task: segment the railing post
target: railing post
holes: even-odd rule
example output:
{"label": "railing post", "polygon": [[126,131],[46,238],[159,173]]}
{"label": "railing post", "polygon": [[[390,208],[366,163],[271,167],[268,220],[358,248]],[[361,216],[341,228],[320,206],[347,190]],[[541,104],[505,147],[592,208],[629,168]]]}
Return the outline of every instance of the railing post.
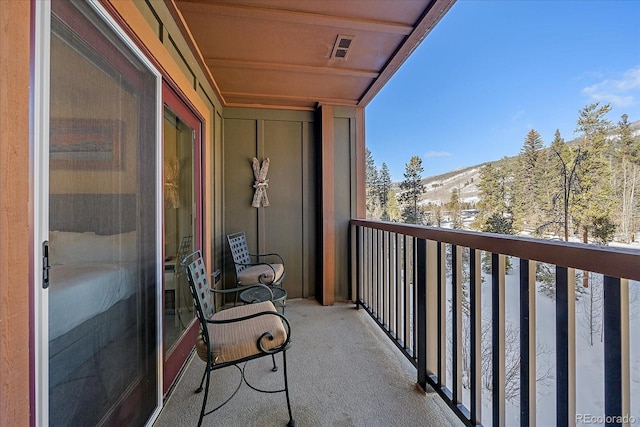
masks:
{"label": "railing post", "polygon": [[404,345],[408,352],[415,360],[416,354],[416,347],[413,337],[415,334],[412,325],[415,324],[417,314],[412,310],[415,303],[414,299],[415,297],[413,289],[415,289],[416,267],[415,261],[416,247],[416,237],[407,237],[407,243],[410,241],[409,249],[405,251],[405,259],[407,267],[407,273],[405,277],[404,296]]}
{"label": "railing post", "polygon": [[417,239],[416,243],[417,247],[416,252],[416,273],[417,289],[416,293],[417,303],[417,328],[414,333],[417,337],[417,367],[418,383],[422,390],[426,390],[427,382],[427,363],[426,356],[427,352],[426,339],[426,332],[425,328],[426,324],[426,241],[423,239]]}
{"label": "railing post", "polygon": [[363,266],[362,259],[363,250],[362,245],[362,226],[352,226],[352,243],[355,247],[352,253],[355,258],[355,262],[351,264],[354,266],[354,274],[352,274],[352,278],[355,282],[352,288],[355,288],[356,309],[359,309],[362,299],[361,290],[362,282],[362,270]]}
{"label": "railing post", "polygon": [[369,234],[369,227],[362,227],[362,247],[363,251],[362,255],[363,269],[362,284],[362,288],[363,308],[367,309],[370,304],[369,284],[370,282],[370,257]]}
{"label": "railing post", "polygon": [[[404,260],[404,284],[403,296],[404,300],[403,304],[404,310],[403,314],[404,318],[403,323],[403,343],[404,347],[408,353],[412,353],[411,321],[412,323],[411,308],[411,298],[412,288],[414,284],[412,278],[415,266],[413,264],[413,257],[414,243],[413,245],[414,238],[409,236],[405,236],[404,245],[404,252],[403,256]],[[410,254],[409,252],[408,247],[410,247]]]}
{"label": "railing post", "polygon": [[389,267],[390,259],[390,243],[389,232],[384,231],[382,235],[382,248],[381,252],[382,258],[382,290],[383,300],[382,311],[383,323],[386,327],[387,331],[391,331],[390,310],[390,282],[389,277],[390,265]]}
{"label": "railing post", "polygon": [[520,369],[520,426],[527,427],[536,425],[536,308],[535,296],[536,262],[520,258],[520,356],[521,360]]}
{"label": "railing post", "polygon": [[481,424],[482,414],[482,386],[481,382],[482,358],[482,350],[481,285],[482,283],[480,251],[475,249],[470,249],[470,291],[469,293],[470,303],[470,381],[471,387],[470,420],[473,425],[477,425]]}
{"label": "railing post", "polygon": [[438,350],[437,369],[437,378],[439,387],[444,388],[446,384],[446,363],[447,359],[446,350],[446,296],[445,281],[443,277],[446,273],[446,258],[443,254],[443,242],[437,242],[437,320],[437,346]]}
{"label": "railing post", "polygon": [[402,263],[402,255],[403,245],[400,243],[404,241],[404,234],[396,233],[395,241],[396,249],[395,258],[396,272],[395,285],[396,305],[395,324],[396,340],[400,340],[402,335],[401,336],[402,313],[401,309],[402,303],[402,288],[403,278],[402,271],[403,267],[401,267]]}
{"label": "railing post", "polygon": [[[630,409],[629,405],[630,395],[629,370],[629,340],[628,317],[628,281],[623,282],[618,278],[604,276],[603,328],[604,332],[604,367],[605,409],[606,421],[605,426],[618,426],[623,425],[624,417],[629,415]],[[627,310],[623,316],[623,306]]]}
{"label": "railing post", "polygon": [[389,283],[388,287],[389,301],[388,305],[389,309],[389,330],[391,335],[395,340],[397,329],[397,324],[396,320],[397,312],[397,294],[396,292],[397,286],[395,282],[397,267],[396,260],[397,252],[395,246],[396,238],[394,233],[389,233],[389,249],[388,253],[389,261],[389,266],[388,277]]}
{"label": "railing post", "polygon": [[417,288],[418,276],[417,263],[418,254],[417,252],[418,240],[423,240],[416,237],[413,240],[412,254],[413,276],[413,282],[414,286],[411,288],[410,303],[412,318],[410,322],[413,333],[411,336],[412,342],[411,346],[414,355],[414,359],[417,361],[416,355],[418,342],[417,341],[418,329],[417,325],[418,319],[417,315],[418,307],[417,309],[418,301]]}
{"label": "railing post", "polygon": [[372,314],[374,314],[377,321],[380,322],[379,311],[379,291],[378,293],[379,285],[379,270],[378,268],[380,255],[379,254],[378,242],[379,230],[373,228],[372,233],[371,251],[373,264],[372,273],[372,290],[373,294],[371,300],[371,309]]}
{"label": "railing post", "polygon": [[557,404],[556,423],[557,427],[575,426],[575,340],[575,270],[565,267],[556,266],[556,364],[557,370],[556,393]]}
{"label": "railing post", "polygon": [[437,256],[438,246],[437,242],[428,239],[427,244],[427,279],[426,286],[427,300],[426,313],[427,317],[426,324],[427,366],[427,374],[430,380],[435,382],[434,378],[437,371],[437,365],[439,350],[438,345],[438,260]]}
{"label": "railing post", "polygon": [[461,272],[462,254],[462,249],[456,245],[451,245],[452,259],[452,354],[452,400],[455,405],[462,403],[462,301],[462,276]]}
{"label": "railing post", "polygon": [[494,426],[504,427],[505,423],[505,315],[505,256],[501,254],[492,253],[492,375],[492,420]]}

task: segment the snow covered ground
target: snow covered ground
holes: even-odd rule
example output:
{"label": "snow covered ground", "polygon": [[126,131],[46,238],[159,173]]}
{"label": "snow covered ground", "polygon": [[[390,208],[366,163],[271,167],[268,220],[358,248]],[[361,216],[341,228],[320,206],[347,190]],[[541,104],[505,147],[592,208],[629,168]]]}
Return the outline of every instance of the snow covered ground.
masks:
{"label": "snow covered ground", "polygon": [[[588,425],[583,422],[589,414],[589,425],[604,425],[591,422],[604,415],[604,346],[600,339],[600,333],[596,331],[591,346],[587,313],[590,307],[588,294],[583,294],[576,303],[575,341],[576,345],[576,413],[580,415],[577,425]],[[537,344],[544,349],[545,356],[538,360],[538,372],[543,371],[550,362],[552,378],[545,382],[537,384],[537,426],[551,426],[556,424],[555,339],[555,300],[537,291],[536,296],[536,324]],[[635,417],[636,423],[640,424],[640,283],[631,281],[629,285],[630,289],[630,368],[631,410],[629,415]],[[518,327],[519,317],[519,264],[513,261],[513,269],[507,276],[505,282],[506,322]],[[507,402],[507,426],[519,425],[519,402],[516,398],[514,402]],[[490,312],[491,296],[490,277],[486,277],[482,286],[483,312]],[[483,425],[491,425],[491,397],[489,392],[483,398]],[[600,289],[595,278],[592,284],[594,290]],[[595,312],[600,308],[596,301]]]}

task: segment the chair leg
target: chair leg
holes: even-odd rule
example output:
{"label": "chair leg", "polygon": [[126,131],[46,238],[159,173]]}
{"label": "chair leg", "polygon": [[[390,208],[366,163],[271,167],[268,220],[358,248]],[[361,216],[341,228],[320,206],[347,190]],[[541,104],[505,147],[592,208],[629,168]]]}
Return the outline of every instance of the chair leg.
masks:
{"label": "chair leg", "polygon": [[286,350],[282,352],[283,356],[284,378],[285,391],[286,397],[289,416],[289,421],[287,425],[289,427],[295,427],[296,423],[294,419],[293,419],[290,401],[289,392],[287,372]]}
{"label": "chair leg", "polygon": [[206,376],[209,371],[209,367],[207,366],[206,366],[199,386],[195,391],[195,393],[199,393],[202,392],[203,388],[203,384]]}
{"label": "chair leg", "polygon": [[203,418],[205,414],[207,400],[208,396],[210,380],[210,370],[208,364],[205,371],[206,380],[205,389],[205,394],[204,394],[202,406],[199,419],[198,426],[199,427],[202,425]]}

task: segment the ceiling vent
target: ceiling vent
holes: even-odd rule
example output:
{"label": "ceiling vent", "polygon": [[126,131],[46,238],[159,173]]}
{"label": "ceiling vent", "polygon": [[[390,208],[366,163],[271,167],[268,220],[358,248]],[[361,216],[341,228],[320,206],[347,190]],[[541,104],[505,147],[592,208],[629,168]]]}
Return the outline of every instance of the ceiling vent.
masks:
{"label": "ceiling vent", "polygon": [[349,55],[349,50],[352,45],[353,41],[355,37],[354,36],[338,35],[331,54],[330,58],[332,59],[336,58],[337,59],[347,59],[348,53]]}

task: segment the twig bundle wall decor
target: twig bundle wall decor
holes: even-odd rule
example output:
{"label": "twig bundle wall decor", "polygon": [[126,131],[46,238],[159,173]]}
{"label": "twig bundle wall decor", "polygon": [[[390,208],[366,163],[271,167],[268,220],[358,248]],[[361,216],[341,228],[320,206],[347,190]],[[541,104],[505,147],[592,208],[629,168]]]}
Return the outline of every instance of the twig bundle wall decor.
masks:
{"label": "twig bundle wall decor", "polygon": [[269,202],[267,194],[268,183],[269,181],[266,177],[268,171],[270,159],[268,157],[264,159],[261,166],[257,158],[252,158],[252,167],[255,181],[254,182],[253,187],[255,191],[252,203],[252,206],[257,208],[261,205],[265,207],[269,206]]}

